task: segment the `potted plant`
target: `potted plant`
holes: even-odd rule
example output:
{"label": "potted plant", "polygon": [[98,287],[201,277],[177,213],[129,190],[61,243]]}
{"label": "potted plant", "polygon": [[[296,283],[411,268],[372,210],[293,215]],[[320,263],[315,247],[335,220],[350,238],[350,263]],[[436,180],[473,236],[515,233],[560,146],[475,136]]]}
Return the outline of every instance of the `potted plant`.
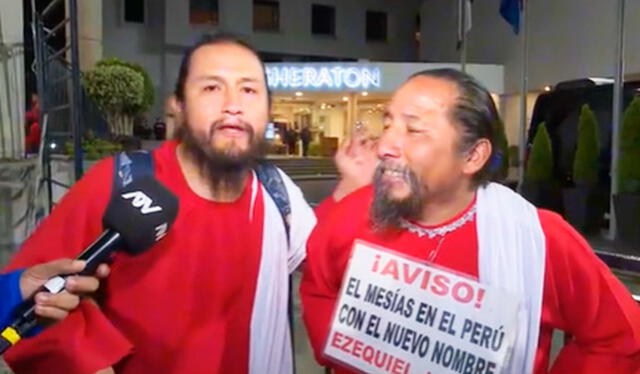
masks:
{"label": "potted plant", "polygon": [[128,137],[133,136],[133,125],[134,119],[144,107],[145,101],[144,78],[141,73],[128,66],[116,64],[97,64],[96,68],[84,74],[83,80],[88,95],[103,112],[108,123],[111,135],[115,138],[123,136]]}
{"label": "potted plant", "polygon": [[625,112],[620,137],[620,153],[617,167],[618,193],[614,195],[614,205],[619,239],[640,249],[640,97],[635,97]]}
{"label": "potted plant", "polygon": [[599,137],[599,126],[595,115],[586,103],[581,109],[578,126],[577,145],[573,165],[573,187],[564,189],[564,199],[565,215],[568,221],[577,229],[586,233],[594,231],[598,229],[604,218],[606,199],[601,192],[598,182],[600,146]]}
{"label": "potted plant", "polygon": [[549,209],[554,209],[553,201],[555,192],[553,186],[553,157],[551,140],[545,124],[541,123],[538,127],[527,162],[522,193],[525,198],[538,207]]}
{"label": "potted plant", "polygon": [[143,98],[140,104],[136,103],[129,106],[127,110],[130,115],[137,117],[145,113],[153,106],[155,98],[154,87],[152,79],[144,67],[136,63],[121,60],[114,57],[110,57],[102,60],[97,63],[96,66],[123,66],[131,69],[139,73],[143,79]]}

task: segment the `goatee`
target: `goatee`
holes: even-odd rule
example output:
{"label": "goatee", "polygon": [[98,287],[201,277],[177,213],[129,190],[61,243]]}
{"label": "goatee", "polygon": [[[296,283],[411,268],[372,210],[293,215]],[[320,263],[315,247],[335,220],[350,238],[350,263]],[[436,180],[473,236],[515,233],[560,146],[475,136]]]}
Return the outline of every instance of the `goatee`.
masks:
{"label": "goatee", "polygon": [[[425,201],[425,196],[423,192],[418,178],[416,174],[406,167],[394,166],[387,162],[381,162],[377,168],[374,177],[374,200],[370,210],[370,219],[375,230],[379,231],[396,230],[402,228],[402,220],[416,220],[420,217]],[[390,196],[391,190],[391,185],[383,180],[385,171],[389,171],[400,174],[409,187],[410,192],[406,197],[399,199]]]}

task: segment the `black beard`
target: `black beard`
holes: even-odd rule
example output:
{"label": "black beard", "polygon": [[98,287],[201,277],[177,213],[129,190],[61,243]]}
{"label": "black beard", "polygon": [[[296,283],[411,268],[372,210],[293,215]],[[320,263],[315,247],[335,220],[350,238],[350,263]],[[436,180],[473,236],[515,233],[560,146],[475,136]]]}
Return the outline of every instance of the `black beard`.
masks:
{"label": "black beard", "polygon": [[[376,231],[396,230],[402,227],[401,223],[403,219],[416,220],[420,218],[425,201],[425,196],[423,192],[417,175],[409,169],[405,167],[401,168],[384,162],[377,167],[374,178],[374,200],[370,210],[370,216],[373,226]],[[389,197],[389,185],[383,181],[383,174],[385,169],[389,169],[399,171],[403,174],[403,178],[410,188],[410,193],[406,198],[400,199],[396,199]]]}
{"label": "black beard", "polygon": [[203,138],[194,133],[190,126],[186,123],[179,127],[176,138],[184,144],[184,149],[196,163],[201,173],[207,178],[211,190],[214,195],[221,191],[239,193],[243,186],[247,174],[265,154],[266,148],[265,140],[256,138],[252,125],[245,122],[240,122],[248,134],[249,148],[244,151],[239,151],[233,147],[222,150],[213,148],[211,144],[216,130],[223,121],[216,121],[211,126],[207,138]]}

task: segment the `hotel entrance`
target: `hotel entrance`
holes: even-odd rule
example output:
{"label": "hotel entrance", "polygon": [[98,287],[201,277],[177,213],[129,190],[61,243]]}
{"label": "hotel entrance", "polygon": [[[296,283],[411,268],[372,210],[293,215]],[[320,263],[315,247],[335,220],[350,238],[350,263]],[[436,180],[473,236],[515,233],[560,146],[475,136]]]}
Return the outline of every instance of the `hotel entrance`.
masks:
{"label": "hotel entrance", "polygon": [[300,155],[304,151],[305,141],[309,141],[307,155],[312,156],[322,156],[329,157],[334,154],[338,144],[353,131],[355,123],[361,123],[371,134],[378,134],[382,128],[382,116],[385,104],[389,98],[389,94],[375,93],[370,93],[366,91],[339,93],[322,93],[310,91],[296,91],[292,93],[277,93],[273,95],[272,122],[276,133],[273,139],[282,143],[279,153],[286,154]]}
{"label": "hotel entrance", "polygon": [[[364,63],[314,63],[298,64],[276,63],[266,65],[268,83],[273,95],[272,106],[272,118],[267,135],[271,154],[295,156],[312,156],[332,157],[341,141],[350,136],[356,124],[362,125],[368,133],[375,136],[382,132],[382,120],[385,107],[395,89],[414,73],[422,70],[447,67],[458,68],[455,64],[389,63]],[[468,72],[475,76],[496,94],[502,93],[502,67],[493,65],[468,65]]]}

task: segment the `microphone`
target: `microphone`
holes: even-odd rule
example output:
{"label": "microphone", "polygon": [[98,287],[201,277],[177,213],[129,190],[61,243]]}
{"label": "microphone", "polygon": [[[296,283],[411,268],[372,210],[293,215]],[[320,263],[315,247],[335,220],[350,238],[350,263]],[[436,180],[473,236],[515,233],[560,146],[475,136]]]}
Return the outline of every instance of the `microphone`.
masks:
{"label": "microphone", "polygon": [[[125,187],[113,193],[103,218],[104,232],[88,247],[76,259],[86,261],[86,267],[77,275],[86,275],[93,274],[99,265],[107,261],[116,250],[120,249],[131,255],[138,255],[149,249],[166,235],[170,227],[176,219],[179,204],[176,196],[154,178],[149,176],[144,176],[134,180]],[[17,308],[16,319],[0,333],[0,355],[24,337],[37,324],[34,295],[40,292],[48,292],[54,294],[64,291],[66,275],[60,275],[50,279],[29,298],[22,302]]]}

